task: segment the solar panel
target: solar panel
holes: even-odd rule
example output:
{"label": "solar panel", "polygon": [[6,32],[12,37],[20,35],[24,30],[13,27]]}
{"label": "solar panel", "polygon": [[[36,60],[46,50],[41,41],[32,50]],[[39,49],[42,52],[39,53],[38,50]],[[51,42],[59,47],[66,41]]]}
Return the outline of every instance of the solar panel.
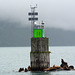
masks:
{"label": "solar panel", "polygon": [[34,13],[29,12],[28,15],[38,15],[38,12],[32,12]]}
{"label": "solar panel", "polygon": [[38,20],[38,18],[29,18],[29,21],[36,20]]}

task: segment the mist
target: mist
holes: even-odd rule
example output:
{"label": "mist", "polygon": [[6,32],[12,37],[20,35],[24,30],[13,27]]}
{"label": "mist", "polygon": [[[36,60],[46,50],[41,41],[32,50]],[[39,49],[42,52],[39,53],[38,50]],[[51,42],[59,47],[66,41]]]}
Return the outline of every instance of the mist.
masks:
{"label": "mist", "polygon": [[36,4],[38,5],[36,11],[40,12],[39,13],[38,18],[39,16],[39,22],[41,22],[43,20],[45,23],[45,27],[54,28],[60,28],[66,30],[75,30],[75,9],[74,11],[75,5],[75,1],[73,0],[0,0],[0,20],[3,21],[1,20],[5,21],[8,20],[12,22],[10,23],[15,22],[21,23],[19,24],[22,26],[30,26],[30,22],[28,20],[28,12],[29,12],[31,11],[30,6],[30,5],[35,6]]}

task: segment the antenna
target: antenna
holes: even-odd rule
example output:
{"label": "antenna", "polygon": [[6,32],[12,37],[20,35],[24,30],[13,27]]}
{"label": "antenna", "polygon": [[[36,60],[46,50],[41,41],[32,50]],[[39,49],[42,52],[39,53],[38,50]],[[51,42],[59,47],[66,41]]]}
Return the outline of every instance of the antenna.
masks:
{"label": "antenna", "polygon": [[32,7],[30,4],[31,12],[30,12],[27,14],[31,17],[29,17],[29,21],[31,21],[31,35],[33,38],[34,34],[32,33],[34,33],[34,29],[35,21],[39,20],[38,19],[38,17],[34,17],[38,15],[38,12],[35,12],[35,8],[37,8],[37,3],[36,6]]}
{"label": "antenna", "polygon": [[37,8],[37,3],[36,6],[34,6],[30,5],[30,8],[33,9]]}

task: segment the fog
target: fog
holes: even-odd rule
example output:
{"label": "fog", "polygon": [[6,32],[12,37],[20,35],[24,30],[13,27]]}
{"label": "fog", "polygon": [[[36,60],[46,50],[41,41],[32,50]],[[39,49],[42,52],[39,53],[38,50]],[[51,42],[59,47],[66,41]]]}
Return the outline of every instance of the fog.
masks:
{"label": "fog", "polygon": [[42,20],[44,20],[45,24],[45,27],[55,28],[59,28],[67,30],[75,30],[75,9],[74,11],[75,7],[75,1],[73,0],[0,0],[0,20],[7,21],[7,20],[12,22],[17,22],[21,23],[22,26],[27,26],[29,25],[30,27],[30,22],[28,20],[28,12],[32,10],[30,10],[30,5],[35,6],[36,4],[38,5],[36,11],[40,12],[39,13],[38,18],[39,16],[39,22]]}

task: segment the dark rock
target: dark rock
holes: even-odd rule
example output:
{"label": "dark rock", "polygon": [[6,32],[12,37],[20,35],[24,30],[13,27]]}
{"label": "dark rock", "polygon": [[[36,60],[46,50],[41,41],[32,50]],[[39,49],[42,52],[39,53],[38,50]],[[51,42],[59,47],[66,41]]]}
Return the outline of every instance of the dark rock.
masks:
{"label": "dark rock", "polygon": [[72,66],[69,66],[69,69],[74,69],[74,66],[70,65]]}
{"label": "dark rock", "polygon": [[24,68],[20,68],[18,72],[20,72],[24,71]]}
{"label": "dark rock", "polygon": [[63,71],[65,69],[62,68],[58,68],[60,69],[56,69],[56,71]]}
{"label": "dark rock", "polygon": [[28,65],[28,71],[32,70],[31,69],[30,65],[29,67]]}
{"label": "dark rock", "polygon": [[28,70],[26,67],[24,72],[27,72]]}
{"label": "dark rock", "polygon": [[66,70],[70,70],[69,67],[65,67],[62,69]]}

